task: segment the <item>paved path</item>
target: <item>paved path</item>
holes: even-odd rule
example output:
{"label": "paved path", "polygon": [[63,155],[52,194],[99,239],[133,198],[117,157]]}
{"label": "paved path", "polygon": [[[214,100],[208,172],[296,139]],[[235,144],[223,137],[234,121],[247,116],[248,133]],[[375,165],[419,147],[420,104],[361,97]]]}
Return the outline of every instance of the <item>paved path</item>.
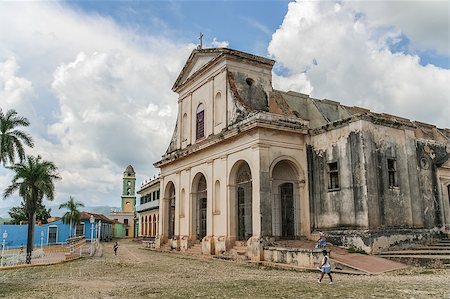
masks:
{"label": "paved path", "polygon": [[361,254],[354,253],[350,254],[344,250],[338,250],[334,249],[332,252],[332,259],[340,263],[355,269],[366,272],[372,274],[380,274],[386,272],[407,268],[408,266],[404,264],[386,259],[377,256]]}
{"label": "paved path", "polygon": [[[376,256],[372,255],[361,254],[353,253],[349,253],[346,249],[331,245],[324,248],[332,252],[330,256],[332,261],[338,262],[348,267],[371,274],[378,274],[406,268],[408,267],[407,265]],[[292,241],[279,242],[287,246],[290,246],[298,248],[314,248],[315,242],[308,240],[296,240]]]}

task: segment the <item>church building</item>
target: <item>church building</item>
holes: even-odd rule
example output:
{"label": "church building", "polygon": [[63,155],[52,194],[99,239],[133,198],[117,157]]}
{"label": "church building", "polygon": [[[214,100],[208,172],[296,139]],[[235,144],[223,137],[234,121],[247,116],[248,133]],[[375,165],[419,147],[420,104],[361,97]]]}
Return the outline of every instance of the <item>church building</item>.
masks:
{"label": "church building", "polygon": [[135,217],[136,193],[135,188],[136,174],[132,166],[128,165],[123,174],[122,183],[121,210],[122,211],[112,211],[110,217],[119,222],[123,224],[125,232],[124,236],[132,238],[137,236],[137,224],[135,224]]}
{"label": "church building", "polygon": [[154,164],[160,171],[159,234],[157,238],[157,247],[166,244],[178,250],[185,250],[199,242],[204,254],[217,254],[229,250],[238,242],[246,242],[249,259],[262,260],[264,247],[274,240],[285,239],[312,238],[319,231],[325,231],[332,243],[364,249],[368,252],[376,252],[398,242],[418,239],[442,232],[448,232],[450,227],[450,130],[388,114],[372,112],[364,108],[347,106],[331,100],[311,98],[307,95],[291,91],[286,92],[273,89],[272,74],[273,60],[227,48],[197,49],[192,52],[172,88],[178,95],[178,116],[172,139],[162,159]]}

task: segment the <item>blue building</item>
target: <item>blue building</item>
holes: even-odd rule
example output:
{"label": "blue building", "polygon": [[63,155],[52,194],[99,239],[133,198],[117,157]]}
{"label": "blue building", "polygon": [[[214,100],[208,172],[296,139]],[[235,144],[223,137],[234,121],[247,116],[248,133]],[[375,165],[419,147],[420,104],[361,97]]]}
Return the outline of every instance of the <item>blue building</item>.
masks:
{"label": "blue building", "polygon": [[[113,237],[113,225],[114,221],[101,214],[96,214],[85,212],[81,212],[81,222],[73,228],[75,232],[75,236],[80,236],[85,235],[86,239],[88,240],[100,238],[101,241],[110,241]],[[35,225],[33,245],[35,246],[42,246],[61,244],[66,243],[69,238],[70,224],[64,224],[61,219],[59,219],[50,223],[39,225]],[[4,225],[0,225],[0,239],[5,231],[7,232],[7,237],[5,241],[6,248],[13,248],[26,247],[27,241],[28,224],[18,225],[2,224]],[[90,220],[92,214],[94,221],[91,225]],[[4,242],[1,238],[0,242]]]}

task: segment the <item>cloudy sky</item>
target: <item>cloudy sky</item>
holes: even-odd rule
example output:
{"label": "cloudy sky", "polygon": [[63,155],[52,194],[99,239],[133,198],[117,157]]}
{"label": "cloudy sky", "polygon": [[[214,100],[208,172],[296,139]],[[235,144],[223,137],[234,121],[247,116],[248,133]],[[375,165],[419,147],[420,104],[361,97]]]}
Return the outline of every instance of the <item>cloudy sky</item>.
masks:
{"label": "cloudy sky", "polygon": [[[170,89],[186,59],[198,42],[199,31],[204,33],[203,44],[207,47],[226,46],[277,60],[273,75],[275,89],[296,90],[316,97],[336,100],[348,105],[359,105],[378,112],[385,112],[443,127],[450,127],[450,88],[449,1],[410,1],[387,2],[377,1],[300,1],[296,2],[280,1],[100,1],[47,2],[0,2],[0,106],[3,110],[14,109],[30,120],[31,126],[26,130],[35,138],[35,148],[28,151],[55,162],[63,179],[58,183],[55,204],[67,201],[70,195],[90,206],[106,205],[120,206],[122,173],[128,164],[133,165],[137,173],[137,185],[159,172],[151,166],[165,152],[175,123],[177,96]],[[12,173],[0,167],[0,191],[11,182]],[[0,200],[0,208],[18,205],[20,199]]]}

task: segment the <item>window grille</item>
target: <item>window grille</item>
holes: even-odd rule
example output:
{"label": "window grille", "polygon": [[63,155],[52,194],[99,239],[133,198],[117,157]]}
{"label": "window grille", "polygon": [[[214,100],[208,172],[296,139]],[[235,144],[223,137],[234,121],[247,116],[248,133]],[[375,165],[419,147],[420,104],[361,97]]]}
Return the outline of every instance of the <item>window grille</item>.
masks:
{"label": "window grille", "polygon": [[329,183],[328,189],[331,190],[337,190],[340,188],[339,183],[339,176],[338,163],[336,162],[330,162],[332,163],[328,163]]}

